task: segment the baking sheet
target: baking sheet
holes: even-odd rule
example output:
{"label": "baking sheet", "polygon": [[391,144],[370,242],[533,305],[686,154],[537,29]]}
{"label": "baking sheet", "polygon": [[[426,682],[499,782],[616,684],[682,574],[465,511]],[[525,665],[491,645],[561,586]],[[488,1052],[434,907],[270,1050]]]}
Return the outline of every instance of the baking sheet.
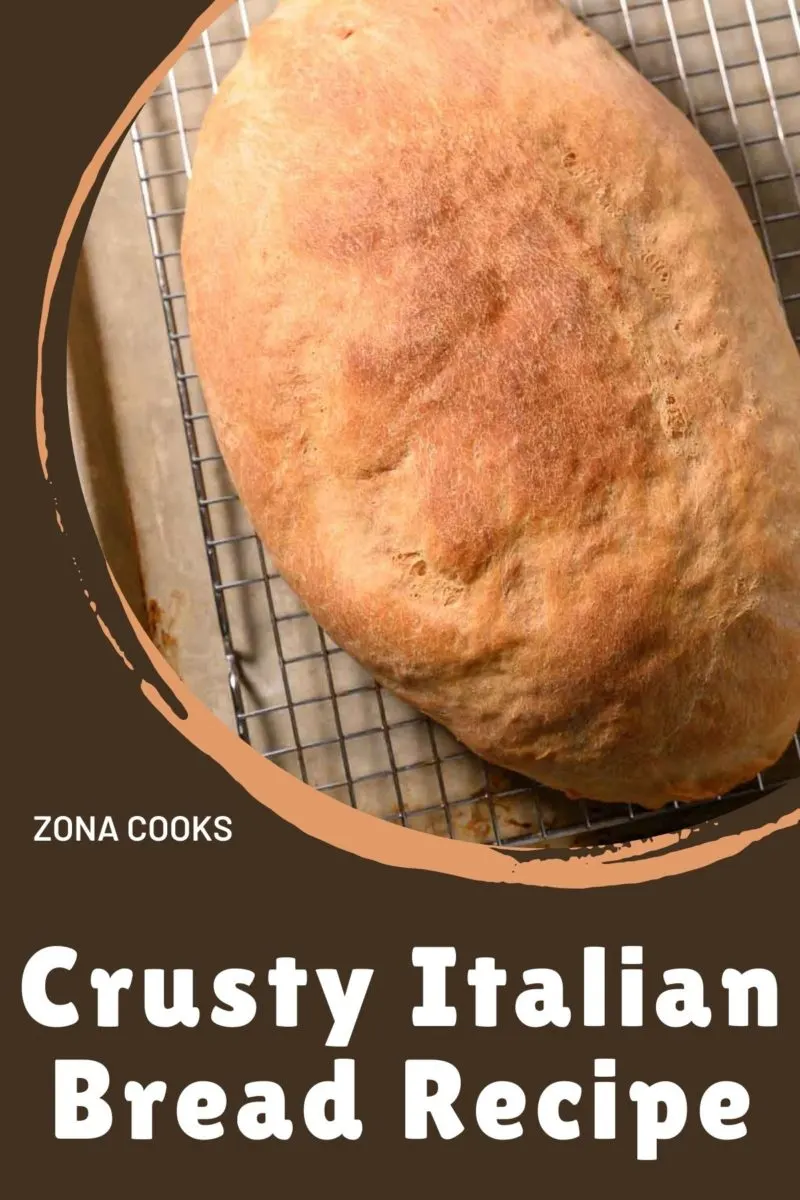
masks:
{"label": "baking sheet", "polygon": [[[237,501],[207,422],[187,331],[179,253],[181,219],[197,130],[215,87],[237,60],[250,27],[270,14],[273,0],[238,0],[182,58],[145,107],[114,164],[87,232],[82,303],[76,303],[71,356],[71,409],[85,490],[113,569],[165,655],[195,693],[261,753],[344,802],[423,831],[470,840],[512,842],[577,830],[594,841],[617,813],[581,806],[485,766],[389,694],[377,691],[362,670],[320,633],[286,585],[274,575]],[[800,31],[795,0],[642,0],[575,0],[573,6],[696,122],[738,187],[766,249],[795,334],[800,332]],[[798,750],[794,746],[762,783],[798,774]],[[92,371],[93,353],[102,357],[102,371]]]}

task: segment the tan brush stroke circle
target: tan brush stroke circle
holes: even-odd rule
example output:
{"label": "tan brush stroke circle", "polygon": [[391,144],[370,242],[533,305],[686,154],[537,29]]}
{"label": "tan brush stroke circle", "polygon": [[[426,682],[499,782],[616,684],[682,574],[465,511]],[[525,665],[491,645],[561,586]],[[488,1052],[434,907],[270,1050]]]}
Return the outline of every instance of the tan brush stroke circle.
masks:
{"label": "tan brush stroke circle", "polygon": [[[565,859],[535,858],[522,863],[490,847],[449,840],[396,826],[348,807],[307,785],[257,754],[193,695],[157,650],[125,600],[109,568],[109,574],[131,626],[153,666],[184,707],[188,716],[177,718],[149,683],[141,683],[145,696],[189,741],[225,768],[230,775],[258,801],[304,833],[347,852],[394,867],[430,871],[478,881],[579,889],[635,884],[678,875],[730,858],[775,832],[800,824],[800,808],[762,828],[722,836],[711,842],[692,845],[690,832],[668,834],[634,846],[575,853]],[[84,172],[65,217],[48,271],[39,329],[36,404],[36,434],[43,474],[48,478],[42,385],[44,340],[54,289],[73,228],[105,162],[127,127],[172,66],[217,16],[230,6],[231,0],[215,0],[172,52],[146,80],[118,118]],[[104,634],[131,669],[92,598],[86,595]],[[64,532],[60,514],[55,515],[60,529]]]}

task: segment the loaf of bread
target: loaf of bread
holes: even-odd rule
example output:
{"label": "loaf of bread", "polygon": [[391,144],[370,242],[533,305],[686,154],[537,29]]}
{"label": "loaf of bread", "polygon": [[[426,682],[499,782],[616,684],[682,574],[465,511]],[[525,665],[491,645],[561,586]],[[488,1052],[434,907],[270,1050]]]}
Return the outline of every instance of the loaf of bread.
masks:
{"label": "loaf of bread", "polygon": [[764,254],[738,193],[691,124],[619,55],[554,0],[285,0],[254,36],[210,107],[199,141],[185,222],[183,260],[195,358],[220,446],[243,502],[279,570],[329,635],[388,688],[436,720],[484,759],[576,796],[651,806],[712,796],[752,778],[786,750],[800,719],[800,364]]}

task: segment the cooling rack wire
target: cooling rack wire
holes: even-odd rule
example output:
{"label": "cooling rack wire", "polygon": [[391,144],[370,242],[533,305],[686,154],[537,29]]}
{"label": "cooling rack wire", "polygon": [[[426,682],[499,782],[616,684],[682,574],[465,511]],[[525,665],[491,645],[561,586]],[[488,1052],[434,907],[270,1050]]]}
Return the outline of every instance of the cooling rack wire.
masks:
{"label": "cooling rack wire", "polygon": [[[260,540],[254,535],[228,477],[207,418],[188,333],[179,249],[182,219],[196,136],[208,101],[236,61],[254,25],[269,16],[275,0],[237,0],[185,53],[149,99],[130,133],[142,193],[224,654],[235,729],[256,751],[323,792],[381,818],[428,833],[510,847],[623,841],[668,827],[674,829],[742,804],[800,773],[800,743],[797,739],[779,764],[730,796],[688,810],[680,804],[658,818],[630,806],[608,807],[575,802],[480,762],[442,730],[380,688],[318,628],[274,569]],[[800,26],[796,0],[571,0],[577,15],[609,40],[695,124],[712,147],[740,193],[761,240],[796,341],[800,341]]]}

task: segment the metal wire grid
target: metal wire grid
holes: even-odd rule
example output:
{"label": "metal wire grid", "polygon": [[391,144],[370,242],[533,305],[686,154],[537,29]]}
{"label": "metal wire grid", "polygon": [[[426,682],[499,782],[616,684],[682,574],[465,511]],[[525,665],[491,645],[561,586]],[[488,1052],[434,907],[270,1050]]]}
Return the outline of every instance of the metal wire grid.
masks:
{"label": "metal wire grid", "polygon": [[[234,720],[238,734],[258,751],[317,788],[377,816],[426,832],[505,846],[624,840],[654,828],[652,815],[633,808],[577,803],[481,763],[440,728],[381,689],[317,627],[275,571],[239,504],[211,432],[192,358],[180,264],[180,232],[195,136],[210,98],[238,57],[252,26],[268,16],[276,0],[237,0],[185,54],[144,107],[130,132],[156,269],[227,669]],[[689,116],[711,144],[743,198],[760,237],[796,341],[800,339],[800,22],[794,0],[569,0],[579,16],[602,34]],[[729,797],[687,811],[678,805],[666,818],[672,828],[747,801],[800,773],[800,742],[798,738],[778,765]]]}

